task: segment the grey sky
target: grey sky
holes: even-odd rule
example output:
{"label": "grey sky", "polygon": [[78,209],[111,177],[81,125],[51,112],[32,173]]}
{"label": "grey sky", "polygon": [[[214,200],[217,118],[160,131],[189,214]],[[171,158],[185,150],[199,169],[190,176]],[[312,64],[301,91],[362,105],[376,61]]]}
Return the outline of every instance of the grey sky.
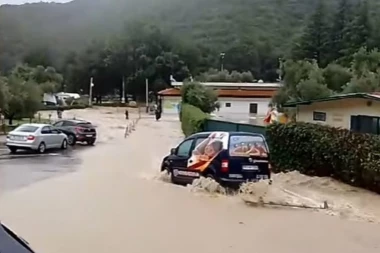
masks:
{"label": "grey sky", "polygon": [[0,5],[7,4],[19,4],[36,2],[42,2],[40,1],[45,2],[68,2],[71,0],[0,0]]}

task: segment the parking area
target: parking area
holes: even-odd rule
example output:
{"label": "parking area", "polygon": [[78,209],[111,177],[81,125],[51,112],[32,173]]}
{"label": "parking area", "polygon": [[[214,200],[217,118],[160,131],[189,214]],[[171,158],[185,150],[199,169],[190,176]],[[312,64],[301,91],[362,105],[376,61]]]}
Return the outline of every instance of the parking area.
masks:
{"label": "parking area", "polygon": [[[97,139],[95,145],[88,145],[85,143],[78,142],[73,146],[68,146],[67,150],[57,149],[47,150],[43,155],[35,151],[19,150],[13,155],[6,145],[6,135],[0,135],[0,193],[14,190],[25,187],[37,182],[77,171],[82,161],[82,156],[87,152],[100,149],[102,145],[111,144],[115,140],[115,136],[119,136],[124,139],[126,125],[130,124],[130,121],[126,121],[122,110],[115,108],[98,108],[100,109],[82,110],[75,110],[64,112],[63,119],[82,119],[91,122],[96,127],[97,133]],[[42,112],[42,114],[52,114],[52,123],[58,120],[53,112]],[[136,118],[136,114],[132,113],[132,117]],[[99,118],[100,115],[104,117]]]}

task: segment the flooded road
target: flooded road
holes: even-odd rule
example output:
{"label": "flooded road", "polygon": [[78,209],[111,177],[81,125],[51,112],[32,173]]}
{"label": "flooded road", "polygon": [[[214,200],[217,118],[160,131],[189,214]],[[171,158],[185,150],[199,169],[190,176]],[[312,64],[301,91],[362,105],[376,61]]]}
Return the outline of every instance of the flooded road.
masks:
{"label": "flooded road", "polygon": [[[162,122],[156,122],[152,119],[140,119],[135,131],[125,138],[123,126],[127,123],[123,119],[122,111],[109,113],[110,109],[78,111],[69,113],[76,113],[97,124],[100,135],[99,145],[76,153],[81,162],[72,165],[67,164],[73,171],[13,190],[5,191],[0,198],[0,216],[2,220],[30,242],[38,252],[60,253],[75,252],[107,253],[136,252],[140,253],[163,252],[202,252],[213,253],[256,252],[308,252],[312,253],[361,252],[371,253],[380,251],[380,228],[378,224],[345,219],[316,212],[300,210],[260,208],[247,207],[239,197],[195,193],[184,187],[175,186],[158,179],[160,161],[181,138],[179,122],[174,119],[163,118]],[[51,157],[56,165],[60,168],[59,159]]]}
{"label": "flooded road", "polygon": [[[77,153],[70,149],[64,152],[58,151],[54,151],[44,154],[34,154],[30,152],[20,152],[19,154],[11,155],[9,153],[0,154],[0,193],[14,190],[31,185],[31,184],[54,177],[59,176],[76,171],[81,161]],[[81,151],[77,149],[75,151]]]}

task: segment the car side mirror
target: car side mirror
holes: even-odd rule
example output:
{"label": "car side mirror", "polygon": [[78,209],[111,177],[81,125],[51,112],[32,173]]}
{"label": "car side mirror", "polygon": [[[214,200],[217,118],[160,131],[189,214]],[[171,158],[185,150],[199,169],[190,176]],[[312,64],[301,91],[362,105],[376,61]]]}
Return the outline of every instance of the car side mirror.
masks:
{"label": "car side mirror", "polygon": [[171,156],[172,155],[175,155],[176,153],[176,148],[172,148],[170,151]]}

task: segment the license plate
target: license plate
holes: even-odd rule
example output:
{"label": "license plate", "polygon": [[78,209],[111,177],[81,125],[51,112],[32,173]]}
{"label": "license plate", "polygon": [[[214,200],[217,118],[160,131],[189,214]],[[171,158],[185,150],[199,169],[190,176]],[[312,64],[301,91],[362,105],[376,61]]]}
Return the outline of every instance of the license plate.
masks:
{"label": "license plate", "polygon": [[94,135],[86,135],[86,137],[92,137]]}
{"label": "license plate", "polygon": [[24,140],[27,138],[20,136],[13,136],[11,139],[19,141]]}
{"label": "license plate", "polygon": [[258,175],[257,174],[256,179],[261,180],[265,180],[269,179],[269,176],[267,175]]}
{"label": "license plate", "polygon": [[174,176],[179,176],[177,175],[182,176],[197,177],[199,177],[199,173],[190,171],[174,170],[173,171]]}
{"label": "license plate", "polygon": [[252,165],[243,165],[243,170],[250,171],[258,171],[259,170],[258,166]]}

